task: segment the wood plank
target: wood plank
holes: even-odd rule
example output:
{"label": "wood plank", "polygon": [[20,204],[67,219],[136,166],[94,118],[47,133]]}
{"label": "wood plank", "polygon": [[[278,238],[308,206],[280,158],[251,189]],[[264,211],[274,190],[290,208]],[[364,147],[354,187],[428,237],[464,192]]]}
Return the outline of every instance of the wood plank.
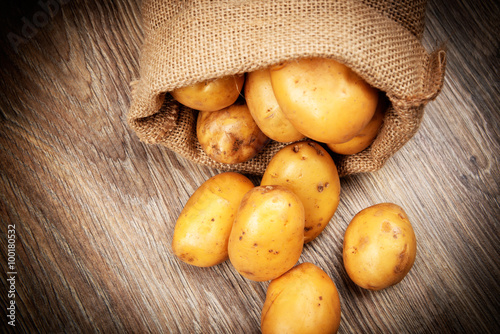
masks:
{"label": "wood plank", "polygon": [[[164,148],[141,143],[125,122],[130,100],[129,82],[137,77],[142,33],[139,1],[63,1],[58,10],[16,48],[8,38],[10,32],[22,36],[23,25],[41,18],[39,2],[2,3],[0,91],[0,213],[3,235],[11,224],[16,226],[15,270],[16,332],[76,332],[259,333],[261,311],[268,283],[250,282],[239,275],[228,261],[212,268],[196,268],[180,262],[171,251],[174,222],[191,194],[207,179],[220,171],[194,164]],[[306,246],[299,262],[313,262],[325,270],[338,286],[342,305],[341,333],[493,333],[499,330],[499,189],[500,118],[499,107],[499,6],[493,1],[459,1],[451,5],[444,1],[429,1],[424,42],[429,51],[442,41],[448,41],[448,66],[445,84],[439,97],[428,105],[419,133],[378,172],[342,178],[342,199],[334,218],[319,238]],[[401,204],[413,223],[419,245],[416,263],[402,283],[382,291],[370,292],[352,284],[342,265],[343,233],[356,212],[380,201]],[[7,238],[0,239],[2,271],[2,330],[13,330],[5,316],[9,298]],[[249,176],[258,185],[259,177]]]}

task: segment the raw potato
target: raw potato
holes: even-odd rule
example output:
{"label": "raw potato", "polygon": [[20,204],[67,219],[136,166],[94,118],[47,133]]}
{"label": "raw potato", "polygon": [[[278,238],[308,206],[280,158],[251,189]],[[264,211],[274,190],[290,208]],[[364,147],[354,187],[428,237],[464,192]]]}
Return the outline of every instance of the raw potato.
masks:
{"label": "raw potato", "polygon": [[231,231],[228,248],[230,261],[234,267],[242,276],[254,281],[264,281],[271,280],[281,275],[293,267],[297,262],[302,252],[304,233],[304,208],[299,198],[290,190],[281,186],[258,186],[249,191],[243,198]]}
{"label": "raw potato", "polygon": [[262,69],[247,74],[245,86],[245,96],[248,107],[255,121],[261,130],[270,138],[279,142],[285,143],[297,141],[303,139],[304,135],[297,131],[283,113],[280,108],[276,100],[271,83],[269,69]]}
{"label": "raw potato", "polygon": [[362,151],[372,144],[378,134],[383,121],[385,109],[383,104],[379,102],[379,104],[374,115],[368,124],[355,137],[348,141],[344,143],[336,144],[328,144],[328,146],[333,152],[344,155],[352,155],[358,153]]}
{"label": "raw potato", "polygon": [[251,159],[261,151],[269,139],[259,128],[253,119],[246,104],[234,104],[221,110],[209,112],[200,111],[197,120],[197,134],[198,140],[202,148],[209,157],[216,161],[221,163],[232,164],[244,162]]}
{"label": "raw potato", "polygon": [[352,219],[345,232],[343,248],[343,259],[345,268],[352,281],[362,288],[373,290],[380,290],[398,283],[407,275],[413,265],[416,255],[417,245],[414,232],[406,214],[400,206],[390,203],[380,203],[367,208],[361,211]]}
{"label": "raw potato", "polygon": [[342,143],[351,139],[367,125],[375,111],[378,99],[378,91],[369,85],[365,81],[346,66],[332,59],[324,58],[306,58],[271,67],[270,71],[273,90],[277,100],[284,114],[299,132],[312,139],[324,143]]}
{"label": "raw potato", "polygon": [[205,267],[213,266],[222,262],[228,258],[227,246],[230,233],[237,210],[244,195],[254,187],[253,183],[246,177],[240,174],[232,172],[226,172],[215,176],[209,179],[200,186],[189,199],[176,222],[172,244],[174,254],[183,261],[194,266]]}
{"label": "raw potato", "polygon": [[317,143],[310,141],[305,141],[288,145],[275,154],[269,163],[261,180],[261,185],[280,185],[285,186],[294,192],[302,201],[305,211],[305,243],[310,242],[320,234],[327,225],[337,209],[340,199],[340,182],[336,166],[328,152]]}
{"label": "raw potato", "polygon": [[203,81],[195,84],[177,89],[171,92],[172,97],[180,103],[193,109],[207,111],[214,111],[222,109],[231,105],[237,100],[243,87],[245,79],[244,75],[240,75],[236,76],[228,76],[207,81]]}
{"label": "raw potato", "polygon": [[323,270],[311,263],[302,263],[278,278],[274,279],[268,286],[267,293],[261,316],[261,330],[263,334],[280,333],[314,334],[319,333],[337,333],[341,319],[341,309],[339,296],[335,284]]}

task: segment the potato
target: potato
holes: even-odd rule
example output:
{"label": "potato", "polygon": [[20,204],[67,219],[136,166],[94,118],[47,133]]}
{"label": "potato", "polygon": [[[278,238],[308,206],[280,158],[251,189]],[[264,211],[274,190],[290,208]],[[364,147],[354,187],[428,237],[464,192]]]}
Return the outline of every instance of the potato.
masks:
{"label": "potato", "polygon": [[287,118],[299,132],[312,139],[324,143],[342,143],[351,139],[367,125],[375,111],[378,99],[378,91],[369,85],[365,81],[346,66],[332,59],[322,58],[306,58],[287,62],[278,66],[271,67],[270,72],[273,90],[280,107]]}
{"label": "potato", "polygon": [[297,141],[303,139],[305,136],[296,130],[284,115],[279,106],[275,98],[270,78],[269,69],[261,69],[247,74],[245,85],[245,96],[248,107],[255,121],[261,130],[270,138],[276,141],[285,143]]}
{"label": "potato", "polygon": [[281,186],[258,186],[249,191],[244,197],[236,216],[230,235],[228,247],[229,258],[233,266],[242,276],[254,281],[265,281],[274,279],[292,268],[297,262],[302,252],[304,235],[304,208],[299,198],[290,190]]}
{"label": "potato", "polygon": [[368,124],[354,137],[350,140],[344,143],[336,144],[329,143],[328,146],[333,152],[344,155],[352,155],[358,153],[362,151],[372,144],[379,132],[379,130],[383,122],[384,114],[385,110],[383,104],[379,104],[374,115]]}
{"label": "potato", "polygon": [[261,185],[280,185],[285,186],[294,192],[302,201],[305,211],[305,237],[304,242],[309,242],[318,236],[327,225],[337,209],[340,198],[340,182],[336,166],[328,152],[317,143],[309,141],[290,144],[277,152],[268,164],[261,181]]}
{"label": "potato", "polygon": [[390,203],[380,203],[362,210],[352,219],[345,232],[343,247],[343,260],[346,271],[354,283],[363,288],[371,290],[380,290],[398,283],[405,277],[412,267],[415,261],[417,246],[415,234],[406,214],[400,206]]}
{"label": "potato", "polygon": [[296,333],[300,334],[331,333],[337,333],[341,319],[341,309],[339,295],[334,283],[324,271],[312,263],[302,263],[281,276],[271,281],[268,287],[266,297],[261,316],[261,330],[263,334],[274,333]]}
{"label": "potato", "polygon": [[259,128],[253,119],[246,104],[234,104],[221,110],[209,112],[204,111],[200,111],[197,120],[197,134],[198,140],[202,148],[209,157],[218,162],[229,164],[241,163],[251,159],[261,151],[269,139]]}
{"label": "potato", "polygon": [[244,75],[239,75],[235,76],[228,76],[211,80],[204,81],[188,86],[177,89],[171,92],[172,97],[180,103],[193,109],[207,111],[214,111],[222,109],[231,105],[237,100],[243,87],[245,79]]}
{"label": "potato", "polygon": [[205,267],[213,266],[222,262],[229,258],[227,249],[229,236],[236,213],[244,194],[254,187],[253,183],[246,177],[240,174],[232,172],[225,172],[212,177],[203,183],[189,199],[176,222],[172,244],[174,254],[183,261],[194,266]]}

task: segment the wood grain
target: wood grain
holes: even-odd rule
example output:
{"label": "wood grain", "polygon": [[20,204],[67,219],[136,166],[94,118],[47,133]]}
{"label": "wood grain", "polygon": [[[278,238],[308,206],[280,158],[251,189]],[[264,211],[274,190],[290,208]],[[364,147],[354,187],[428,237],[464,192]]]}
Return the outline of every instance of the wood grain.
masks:
{"label": "wood grain", "polygon": [[[7,324],[8,284],[7,237],[0,240],[2,271],[2,332],[105,333],[127,332],[178,333],[258,333],[267,284],[247,281],[236,272],[228,261],[213,268],[198,268],[182,263],[173,256],[170,245],[176,218],[195,189],[218,171],[191,163],[161,147],[141,144],[125,122],[130,100],[129,82],[137,77],[142,33],[139,1],[66,1],[44,22],[39,2],[9,2],[2,4],[0,92],[0,182],[2,233],[7,235],[8,225],[15,225],[16,313],[15,328]],[[448,69],[442,94],[427,106],[422,126],[416,136],[377,173],[342,178],[342,196],[338,211],[321,236],[306,246],[299,262],[312,262],[323,268],[335,281],[342,301],[341,333],[494,333],[499,331],[499,256],[500,178],[499,161],[500,145],[499,28],[500,7],[493,1],[459,1],[451,5],[444,1],[429,1],[424,42],[429,51],[444,40],[448,47]],[[349,221],[359,210],[378,202],[393,202],[402,205],[413,223],[419,246],[416,262],[408,277],[396,286],[372,293],[353,285],[342,266],[342,237]],[[10,32],[21,36],[26,20],[41,25],[16,48],[8,37]],[[258,185],[259,177],[249,176]]]}

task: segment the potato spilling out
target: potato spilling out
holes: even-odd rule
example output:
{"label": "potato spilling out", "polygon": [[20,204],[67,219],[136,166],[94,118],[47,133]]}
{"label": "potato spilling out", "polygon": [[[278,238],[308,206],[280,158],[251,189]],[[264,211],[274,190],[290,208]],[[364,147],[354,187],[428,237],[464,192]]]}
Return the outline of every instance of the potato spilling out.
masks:
{"label": "potato spilling out", "polygon": [[281,110],[275,97],[271,83],[269,69],[262,69],[247,74],[245,86],[245,98],[249,109],[255,121],[261,130],[270,138],[279,142],[285,143],[297,141],[303,139],[305,136],[296,130],[289,120],[285,116]]}
{"label": "potato spilling out", "polygon": [[245,79],[244,75],[240,75],[236,76],[228,76],[207,81],[199,82],[195,84],[177,89],[171,92],[173,98],[180,103],[193,109],[205,111],[214,111],[222,109],[231,105],[237,100],[243,87]]}
{"label": "potato spilling out", "polygon": [[348,67],[332,59],[324,58],[305,58],[284,63],[270,68],[271,81],[274,93],[280,107],[286,117],[299,132],[312,139],[324,143],[342,143],[351,139],[363,129],[371,119],[375,111],[378,100],[378,91],[368,84]]}
{"label": "potato spilling out", "polygon": [[244,194],[254,187],[253,183],[246,177],[238,173],[226,172],[215,176],[204,182],[189,199],[176,222],[172,244],[174,254],[183,261],[194,266],[204,267],[213,266],[222,262],[228,258],[228,240],[236,213]]}
{"label": "potato spilling out", "polygon": [[347,273],[354,283],[363,288],[371,290],[380,290],[398,283],[405,277],[412,267],[415,260],[417,247],[415,234],[406,214],[400,206],[390,203],[380,203],[364,209],[355,215],[345,231],[343,250],[343,261]]}
{"label": "potato spilling out", "polygon": [[336,166],[328,152],[317,143],[310,141],[306,141],[291,144],[280,150],[270,161],[261,180],[261,185],[282,185],[293,191],[301,200],[304,206],[305,212],[304,242],[310,242],[321,233],[335,213],[340,200],[340,182]]}
{"label": "potato spilling out", "polygon": [[304,230],[304,210],[302,202],[291,190],[281,186],[258,186],[249,191],[242,200],[230,234],[228,248],[229,259],[234,267],[242,276],[254,281],[264,281],[271,280],[281,275],[293,267],[297,262],[303,250]]}
{"label": "potato spilling out", "polygon": [[381,102],[381,99],[379,99],[379,103],[375,112],[375,113],[369,123],[354,137],[345,143],[335,144],[330,143],[327,145],[333,152],[344,155],[352,155],[358,153],[362,151],[372,144],[378,134],[383,121],[385,110],[385,104]]}
{"label": "potato spilling out", "polygon": [[197,134],[198,140],[204,152],[211,158],[216,161],[221,163],[232,164],[244,162],[252,158],[261,151],[269,139],[259,128],[253,119],[246,104],[234,104],[226,108],[215,111],[200,111],[198,115],[197,124]]}
{"label": "potato spilling out", "polygon": [[339,296],[335,284],[323,270],[311,263],[302,263],[281,276],[271,281],[268,287],[266,298],[261,315],[261,330],[263,334],[282,333],[312,334],[321,333],[337,333],[341,319],[341,309]]}

